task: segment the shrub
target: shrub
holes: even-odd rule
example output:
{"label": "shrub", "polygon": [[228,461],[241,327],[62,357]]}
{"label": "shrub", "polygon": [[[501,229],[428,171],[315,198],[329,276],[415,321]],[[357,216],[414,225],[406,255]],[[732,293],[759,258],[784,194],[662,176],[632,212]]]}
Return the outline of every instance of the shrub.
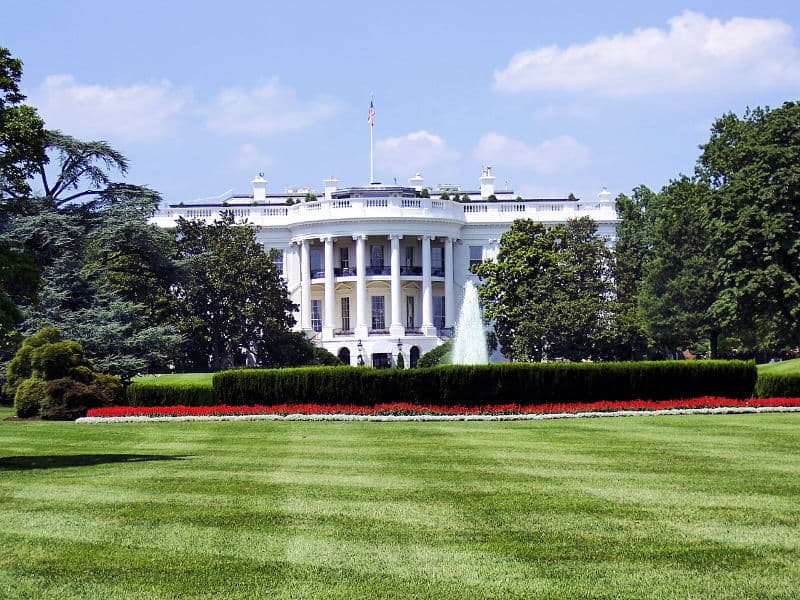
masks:
{"label": "shrub", "polygon": [[129,385],[126,390],[127,403],[133,406],[168,406],[173,405],[206,406],[218,403],[215,391],[209,383],[186,381],[164,383],[147,381],[148,382],[135,382]]}
{"label": "shrub", "polygon": [[75,341],[66,340],[42,345],[34,350],[31,356],[32,375],[37,378],[47,380],[61,379],[67,377],[72,369],[79,367],[89,368],[89,363],[84,353],[83,347]]}
{"label": "shrub", "polygon": [[16,391],[17,387],[22,380],[32,377],[32,357],[34,350],[46,344],[55,343],[62,341],[61,335],[56,327],[49,326],[42,329],[24,340],[12,359],[8,364],[6,381],[3,388],[4,393],[10,398],[15,398]]}
{"label": "shrub", "polygon": [[404,357],[402,353],[403,352],[398,352],[397,358],[396,361],[396,368],[400,369],[404,369],[405,368],[405,364]]}
{"label": "shrub", "polygon": [[755,396],[759,398],[796,397],[800,397],[800,375],[794,374],[772,374],[760,373],[756,383]]}
{"label": "shrub", "polygon": [[45,382],[46,396],[40,403],[40,414],[43,419],[54,420],[73,420],[85,415],[88,409],[111,405],[110,399],[96,386],[83,384],[70,378],[66,377]]}
{"label": "shrub", "polygon": [[120,377],[96,372],[92,373],[91,383],[105,395],[112,404],[125,404],[125,392]]}
{"label": "shrub", "polygon": [[452,341],[448,340],[447,342],[427,352],[421,356],[417,362],[416,367],[423,368],[436,366],[440,364],[444,364],[448,362],[450,353],[452,348]]}
{"label": "shrub", "polygon": [[324,348],[318,347],[313,347],[313,359],[312,364],[322,366],[342,366],[343,364],[339,358]]}
{"label": "shrub", "polygon": [[25,418],[32,417],[38,415],[40,411],[40,406],[45,400],[47,396],[46,386],[46,382],[40,380],[30,379],[24,379],[16,388],[16,392],[14,398],[14,405],[17,416]]}
{"label": "shrub", "polygon": [[747,398],[752,395],[756,375],[755,364],[739,361],[667,361],[640,363],[586,363],[456,365],[408,370],[391,369],[303,368],[272,370],[248,370],[226,371],[215,374],[213,381],[219,403],[237,405],[296,403],[375,405],[383,402],[475,406],[512,403],[530,405],[545,405],[554,403],[641,399],[646,400],[675,399],[708,396]]}

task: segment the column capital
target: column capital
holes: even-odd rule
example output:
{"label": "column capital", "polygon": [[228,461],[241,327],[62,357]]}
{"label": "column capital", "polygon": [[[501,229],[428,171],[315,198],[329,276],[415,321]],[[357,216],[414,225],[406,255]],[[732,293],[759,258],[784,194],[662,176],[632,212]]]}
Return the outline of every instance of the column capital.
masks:
{"label": "column capital", "polygon": [[353,240],[357,240],[361,239],[365,240],[369,237],[365,234],[353,234],[352,237]]}
{"label": "column capital", "polygon": [[390,240],[399,239],[397,240],[403,239],[403,234],[391,234],[388,236]]}
{"label": "column capital", "polygon": [[326,243],[335,241],[334,240],[334,236],[332,235],[326,235],[324,236],[320,236],[318,241]]}
{"label": "column capital", "polygon": [[435,236],[429,234],[425,234],[417,237],[420,240],[430,240],[428,241],[435,239]]}

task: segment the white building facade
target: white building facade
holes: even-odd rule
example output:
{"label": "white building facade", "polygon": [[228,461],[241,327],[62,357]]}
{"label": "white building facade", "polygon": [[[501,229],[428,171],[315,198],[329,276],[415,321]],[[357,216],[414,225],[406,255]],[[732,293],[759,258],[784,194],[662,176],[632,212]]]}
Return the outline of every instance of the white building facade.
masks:
{"label": "white building facade", "polygon": [[471,264],[496,257],[501,236],[516,219],[530,219],[551,225],[587,215],[598,223],[599,235],[614,243],[618,218],[611,194],[604,190],[590,203],[576,199],[523,199],[508,190],[496,190],[490,168],[483,169],[479,190],[463,191],[454,184],[427,190],[419,174],[409,180],[409,186],[375,184],[339,189],[335,178],[326,179],[320,198],[311,189],[290,189],[283,193],[267,193],[267,182],[261,174],[253,180],[253,195],[231,196],[197,204],[163,206],[151,220],[161,227],[174,227],[178,217],[212,222],[227,210],[239,221],[256,228],[258,240],[266,247],[279,250],[279,261],[292,301],[298,306],[297,325],[316,345],[321,346],[351,365],[391,366],[402,352],[406,367],[415,364],[420,355],[434,348],[452,334],[466,281],[477,279],[468,271]]}

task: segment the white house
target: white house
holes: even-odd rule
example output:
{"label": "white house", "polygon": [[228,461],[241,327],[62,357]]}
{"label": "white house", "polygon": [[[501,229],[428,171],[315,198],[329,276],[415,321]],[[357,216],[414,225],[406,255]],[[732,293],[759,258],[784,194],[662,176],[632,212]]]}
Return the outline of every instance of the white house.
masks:
{"label": "white house", "polygon": [[479,190],[462,190],[458,185],[439,185],[428,190],[419,174],[409,180],[409,186],[373,184],[362,187],[338,188],[336,178],[326,179],[320,198],[309,188],[290,189],[282,193],[268,193],[267,182],[261,174],[252,181],[253,195],[228,195],[210,202],[163,206],[151,220],[160,226],[173,227],[178,217],[212,222],[225,210],[257,229],[257,237],[266,248],[278,248],[280,265],[293,301],[298,305],[297,328],[305,331],[311,340],[351,364],[389,365],[401,351],[406,365],[414,364],[420,355],[440,344],[452,331],[467,279],[473,278],[468,266],[496,255],[501,235],[515,219],[525,218],[549,224],[564,223],[567,219],[589,216],[599,224],[599,234],[614,243],[618,218],[611,194],[604,189],[595,200],[521,198],[509,190],[496,190],[490,166],[482,171]]}

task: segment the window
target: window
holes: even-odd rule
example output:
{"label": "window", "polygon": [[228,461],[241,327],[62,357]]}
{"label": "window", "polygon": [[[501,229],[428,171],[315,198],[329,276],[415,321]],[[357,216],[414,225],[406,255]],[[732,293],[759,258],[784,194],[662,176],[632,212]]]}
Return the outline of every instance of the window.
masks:
{"label": "window", "polygon": [[345,331],[350,331],[350,301],[349,297],[341,297],[341,317],[342,329]]}
{"label": "window", "polygon": [[322,253],[320,248],[310,248],[310,269],[312,274],[312,278],[315,274],[322,272]]}
{"label": "window", "polygon": [[476,264],[480,264],[483,260],[483,246],[469,246],[469,265],[470,267]]}
{"label": "window", "polygon": [[340,266],[343,271],[349,268],[349,247],[340,247]]}
{"label": "window", "polygon": [[414,267],[414,246],[406,246],[405,251],[405,259],[406,267]]}
{"label": "window", "polygon": [[322,332],[321,307],[322,301],[318,299],[311,299],[311,319],[312,329],[316,332]]}
{"label": "window", "polygon": [[444,296],[433,296],[433,318],[434,326],[438,329],[445,329],[445,300]]}
{"label": "window", "polygon": [[433,270],[444,271],[444,257],[443,248],[438,246],[431,247],[431,261]]}
{"label": "window", "polygon": [[406,328],[415,328],[415,296],[406,296],[406,307],[407,319]]}
{"label": "window", "polygon": [[275,251],[273,261],[279,273],[283,275],[284,269],[284,255],[283,250],[278,249],[274,249]]}
{"label": "window", "polygon": [[370,250],[370,263],[371,267],[376,268],[381,268],[384,266],[383,249],[383,245],[371,245]]}
{"label": "window", "polygon": [[385,296],[371,296],[372,320],[372,330],[381,330],[385,329]]}

